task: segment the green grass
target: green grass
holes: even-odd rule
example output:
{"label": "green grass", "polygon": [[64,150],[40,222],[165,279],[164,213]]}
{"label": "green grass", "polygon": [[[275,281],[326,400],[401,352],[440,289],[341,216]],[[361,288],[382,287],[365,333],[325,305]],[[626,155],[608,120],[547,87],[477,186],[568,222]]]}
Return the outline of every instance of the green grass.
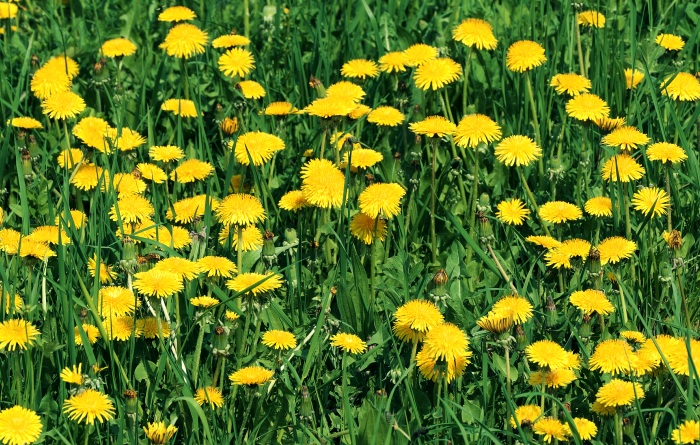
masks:
{"label": "green grass", "polygon": [[[1,306],[17,292],[25,303],[19,311],[0,312],[0,321],[22,317],[38,328],[42,336],[24,352],[0,349],[0,410],[19,404],[38,412],[44,428],[39,443],[149,443],[141,427],[162,420],[179,428],[173,443],[305,443],[309,444],[494,443],[541,443],[527,425],[513,430],[508,422],[516,406],[545,403],[546,413],[570,424],[575,416],[594,420],[599,430],[592,443],[666,443],[680,422],[697,419],[697,381],[666,369],[640,377],[622,376],[641,383],[646,397],[620,409],[617,417],[602,417],[590,411],[598,390],[612,376],[589,370],[586,362],[602,338],[616,338],[626,329],[685,338],[695,357],[700,305],[697,251],[700,129],[697,102],[673,101],[658,88],[667,75],[700,72],[700,7],[677,1],[599,1],[586,4],[608,18],[604,29],[580,27],[582,55],[578,53],[575,8],[570,2],[486,2],[312,1],[289,4],[249,0],[251,50],[256,68],[248,77],[265,87],[266,98],[248,101],[216,65],[222,50],[211,48],[183,63],[158,48],[171,26],[156,20],[165,5],[151,1],[73,0],[21,2],[17,19],[1,20],[0,122],[27,115],[40,120],[44,129],[23,132],[6,124],[0,136],[0,203],[4,212],[3,227],[26,235],[62,216],[70,243],[51,246],[57,256],[44,261],[5,252],[0,254]],[[173,228],[165,214],[178,200],[201,194],[221,199],[234,192],[230,179],[243,174],[243,188],[261,199],[268,218],[258,227],[275,237],[239,258],[230,241],[218,243],[221,226],[209,206],[200,220],[181,226],[208,237],[180,249],[136,232],[136,253],[115,234],[129,224],[108,217],[119,196],[110,179],[148,161],[149,146],[176,144],[190,157],[211,163],[217,170],[203,182],[149,184],[144,194],[154,205],[154,224],[162,230]],[[89,258],[115,267],[115,285],[129,287],[134,273],[153,267],[156,256],[195,259],[216,254],[238,262],[243,272],[277,272],[284,278],[281,289],[253,299],[227,288],[224,280],[193,279],[176,296],[150,302],[162,328],[170,319],[171,338],[107,341],[107,326],[99,315],[99,281],[88,273]],[[581,56],[594,93],[608,102],[612,116],[623,117],[656,142],[673,142],[684,148],[689,159],[669,169],[672,227],[682,232],[682,248],[672,252],[662,238],[667,216],[649,218],[631,208],[627,219],[624,204],[640,186],[665,187],[666,167],[647,158],[644,146],[632,152],[647,174],[627,186],[602,180],[600,166],[618,150],[601,145],[602,129],[566,116],[566,100],[548,85],[554,73],[581,72]],[[437,92],[416,89],[412,69],[363,81],[367,106],[393,105],[407,115],[404,124],[389,129],[347,118],[326,123],[305,114],[276,118],[260,113],[270,102],[285,100],[302,109],[319,96],[309,81],[314,76],[326,87],[342,79],[339,68],[354,57],[376,60],[388,51],[402,50],[415,43],[428,43],[467,68],[469,74]],[[33,73],[52,56],[65,53],[81,65],[72,87],[88,104],[79,118],[66,120],[68,133],[83,116],[103,117],[116,129],[131,128],[144,136],[147,142],[131,152],[100,153],[67,134],[62,122],[46,117],[29,87]],[[462,376],[447,385],[426,380],[411,362],[411,346],[392,334],[393,313],[404,303],[417,298],[435,301],[446,319],[467,333],[473,355]],[[308,148],[333,160],[330,136],[337,131],[351,132],[357,141],[382,153],[384,160],[361,174],[344,169],[346,203],[334,210],[307,208],[295,213],[279,209],[279,198],[302,185],[300,174]],[[416,138],[407,125],[434,114],[455,121],[477,111],[499,122],[504,137],[520,134],[539,139],[543,152],[541,172],[537,161],[520,172],[497,161],[492,144],[464,150],[447,137],[437,142],[435,182],[431,182],[432,146],[427,138]],[[543,250],[524,240],[547,230],[558,239],[582,238],[594,244],[610,236],[628,236],[639,248],[631,258],[605,268],[601,281],[586,264],[569,269],[547,267]],[[399,215],[387,221],[388,238],[369,247],[350,234],[348,222],[358,209],[358,196],[370,181],[401,183],[406,189]],[[78,365],[107,367],[89,382],[109,396],[116,408],[114,419],[89,428],[68,418],[61,406],[77,389],[58,378],[63,367]],[[574,383],[543,392],[527,383],[536,366],[525,358],[523,345],[548,338],[583,358]],[[522,184],[525,179],[538,206],[556,199],[582,206],[592,196],[612,197],[614,217],[597,219],[585,214],[583,219],[544,229]],[[523,333],[495,336],[475,325],[513,287],[533,304],[535,316],[523,326]],[[193,23],[209,32],[209,40],[234,30],[244,34],[244,2],[185,1],[199,16]],[[278,135],[287,147],[262,167],[248,169],[237,162],[225,145],[245,132],[258,130]],[[80,193],[70,182],[73,171],[58,167],[56,157],[69,145],[106,170],[97,187]],[[596,286],[603,290],[616,308],[601,333],[595,315],[588,326],[569,301],[571,292]],[[472,50],[452,39],[452,29],[468,16],[490,22],[499,41],[495,51]],[[527,38],[544,46],[548,62],[524,75],[509,71],[504,62],[509,45]],[[276,371],[271,382],[253,389],[232,386],[227,375],[252,364]],[[523,226],[508,226],[495,217],[497,203],[517,196],[533,211]],[[139,47],[133,57],[100,60],[100,45],[113,37],[127,37]],[[299,346],[282,354],[259,343],[261,334],[274,328],[293,332]],[[366,353],[345,355],[329,342],[336,332],[353,332],[368,343]],[[196,118],[179,118],[159,107],[167,99],[188,97],[204,113]],[[199,407],[193,396],[202,385],[218,386],[226,397],[222,408]],[[687,43],[681,52],[663,51],[653,40],[661,32],[681,35]],[[634,66],[646,75],[637,89],[627,90],[623,69]],[[188,300],[201,294],[218,298],[220,305],[199,311]],[[218,126],[223,117],[238,118],[239,132],[227,137]],[[81,324],[97,325],[103,338],[90,346]],[[68,215],[73,208],[85,211],[89,224],[77,229]],[[431,243],[431,195],[435,193],[436,244]],[[138,294],[137,318],[152,315],[144,297]],[[126,407],[125,390],[137,391],[137,405]],[[441,268],[450,279],[442,286],[432,279]],[[236,322],[226,321],[226,310],[242,315]],[[615,422],[626,421],[622,438]]]}

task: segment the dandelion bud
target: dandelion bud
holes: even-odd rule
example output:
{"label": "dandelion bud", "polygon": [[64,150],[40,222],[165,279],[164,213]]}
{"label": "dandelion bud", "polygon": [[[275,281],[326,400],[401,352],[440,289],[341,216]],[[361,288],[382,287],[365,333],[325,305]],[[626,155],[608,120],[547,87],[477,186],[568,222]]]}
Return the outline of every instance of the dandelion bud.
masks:
{"label": "dandelion bud", "polygon": [[289,229],[285,229],[284,238],[286,243],[292,244],[298,242],[298,238],[296,230],[292,228],[287,228]]}
{"label": "dandelion bud", "polygon": [[527,337],[526,333],[521,325],[516,325],[515,332],[516,345],[518,350],[521,351],[525,350],[529,343]]}
{"label": "dandelion bud", "polygon": [[136,414],[138,410],[138,405],[137,392],[133,390],[125,390],[123,394],[125,401],[126,414]]}
{"label": "dandelion bud", "polygon": [[275,257],[276,255],[275,251],[274,238],[274,234],[270,231],[265,231],[262,251],[262,257]]}
{"label": "dandelion bud", "polygon": [[229,329],[220,325],[215,328],[215,333],[214,337],[212,341],[212,353],[220,355],[227,355],[227,351],[229,347],[228,341],[228,337]]}
{"label": "dandelion bud", "polygon": [[449,277],[444,268],[440,268],[435,274],[433,278],[433,281],[435,285],[440,287],[445,285],[448,281]]}
{"label": "dandelion bud", "polygon": [[583,314],[583,320],[579,328],[578,332],[580,337],[585,338],[589,338],[591,335],[591,316],[587,314]]}
{"label": "dandelion bud", "polygon": [[124,236],[122,240],[123,251],[122,254],[122,261],[132,261],[136,259],[136,247],[134,242],[129,236]]}
{"label": "dandelion bud", "polygon": [[29,150],[23,149],[21,152],[23,173],[26,178],[33,176],[32,162]]}
{"label": "dandelion bud", "polygon": [[231,135],[237,132],[239,127],[238,120],[235,116],[234,118],[225,117],[221,122],[220,126],[222,131],[227,135]]}
{"label": "dandelion bud", "polygon": [[557,325],[559,320],[559,316],[558,315],[556,306],[551,296],[548,296],[545,307],[545,318],[547,327],[552,327]]}
{"label": "dandelion bud", "polygon": [[322,83],[319,79],[312,75],[310,77],[309,85],[310,87],[315,89],[319,98],[322,98],[326,96],[326,92],[325,88]]}
{"label": "dandelion bud", "polygon": [[590,273],[596,275],[600,273],[601,269],[600,255],[600,251],[594,247],[590,248],[587,258],[587,262],[588,268]]}
{"label": "dandelion bud", "polygon": [[479,231],[480,238],[482,242],[486,244],[490,243],[493,237],[493,230],[490,222],[483,211],[478,211],[476,215],[478,223]]}
{"label": "dandelion bud", "polygon": [[367,173],[365,176],[365,182],[367,186],[371,185],[375,182],[375,178],[373,174]]}
{"label": "dandelion bud", "polygon": [[626,417],[622,419],[623,431],[624,435],[632,436],[634,434],[634,430],[633,425],[630,419]]}
{"label": "dandelion bud", "polygon": [[308,389],[306,386],[302,386],[301,393],[302,401],[300,406],[300,410],[299,414],[301,418],[308,418],[310,419],[313,415],[313,409]]}
{"label": "dandelion bud", "polygon": [[679,230],[673,230],[670,232],[664,232],[663,237],[667,244],[669,248],[673,250],[674,252],[679,250],[682,246],[682,236]]}
{"label": "dandelion bud", "polygon": [[490,208],[490,197],[488,194],[484,193],[482,193],[479,199],[479,205],[484,208]]}

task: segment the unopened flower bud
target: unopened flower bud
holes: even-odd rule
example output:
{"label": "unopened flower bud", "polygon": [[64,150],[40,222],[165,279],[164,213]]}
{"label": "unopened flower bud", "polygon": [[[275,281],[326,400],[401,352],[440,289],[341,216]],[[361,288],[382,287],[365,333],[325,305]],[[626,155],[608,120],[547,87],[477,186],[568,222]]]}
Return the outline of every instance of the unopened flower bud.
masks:
{"label": "unopened flower bud", "polygon": [[222,131],[227,135],[231,135],[237,132],[239,127],[238,120],[235,116],[234,118],[225,117],[221,122],[220,126]]}
{"label": "unopened flower bud", "polygon": [[136,414],[138,410],[138,405],[137,392],[129,389],[124,391],[123,395],[125,400],[125,408],[127,414]]}
{"label": "unopened flower bud", "polygon": [[545,318],[547,327],[552,327],[557,325],[559,320],[559,315],[558,315],[556,306],[551,296],[548,296],[545,307]]}
{"label": "unopened flower bud", "polygon": [[516,345],[518,350],[521,351],[525,350],[529,343],[527,337],[526,333],[521,325],[516,325],[515,332]]}

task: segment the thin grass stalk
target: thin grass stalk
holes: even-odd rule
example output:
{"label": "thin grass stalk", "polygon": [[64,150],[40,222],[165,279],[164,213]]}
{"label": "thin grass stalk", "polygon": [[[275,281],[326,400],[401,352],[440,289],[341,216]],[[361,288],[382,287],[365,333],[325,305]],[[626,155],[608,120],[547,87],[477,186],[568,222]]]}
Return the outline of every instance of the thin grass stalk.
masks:
{"label": "thin grass stalk", "polygon": [[431,138],[432,153],[431,174],[431,188],[430,211],[430,223],[431,245],[431,256],[433,265],[437,265],[438,260],[437,241],[436,235],[435,212],[436,192],[437,194],[436,185],[436,180],[437,147],[439,142],[439,138]]}
{"label": "thin grass stalk", "polygon": [[465,62],[464,73],[464,78],[462,96],[462,114],[465,115],[467,114],[467,103],[468,101],[467,96],[469,79],[471,67],[471,59],[474,47],[470,46]]}
{"label": "thin grass stalk", "polygon": [[[540,126],[537,114],[537,109],[535,103],[533,89],[532,87],[530,73],[526,71],[526,84],[533,120],[533,124],[535,133],[535,137],[537,145],[542,149],[542,142],[540,130]],[[544,171],[543,156],[538,159],[538,171],[540,183],[544,178]]]}

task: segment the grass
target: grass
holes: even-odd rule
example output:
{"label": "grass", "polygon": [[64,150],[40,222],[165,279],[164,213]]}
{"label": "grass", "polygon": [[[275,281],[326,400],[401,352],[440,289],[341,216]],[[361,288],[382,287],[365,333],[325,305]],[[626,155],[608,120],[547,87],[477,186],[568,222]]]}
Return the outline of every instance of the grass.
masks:
{"label": "grass", "polygon": [[[248,77],[264,86],[266,97],[248,100],[217,67],[221,49],[212,48],[183,62],[158,48],[172,25],[156,20],[165,5],[150,1],[73,0],[21,3],[17,19],[3,20],[0,121],[32,115],[44,128],[25,132],[6,124],[0,137],[0,174],[3,227],[25,235],[60,218],[67,237],[50,246],[57,256],[45,260],[13,253],[4,240],[0,256],[1,308],[17,292],[24,306],[0,314],[0,321],[22,317],[42,333],[26,350],[0,350],[0,410],[19,404],[38,413],[43,426],[39,443],[150,443],[141,427],[160,420],[179,428],[171,443],[306,443],[310,444],[489,443],[542,443],[529,424],[513,429],[508,421],[517,406],[543,404],[546,415],[571,425],[576,417],[591,419],[598,427],[591,443],[664,443],[684,420],[697,420],[697,381],[692,359],[687,373],[679,372],[675,357],[697,357],[699,275],[697,254],[700,114],[696,101],[673,101],[658,88],[668,75],[700,72],[698,7],[674,1],[597,1],[587,5],[606,15],[605,28],[577,27],[574,4],[549,2],[362,1],[356,2],[185,2],[199,16],[192,22],[214,37],[247,30],[244,8],[250,9],[249,26],[255,69]],[[361,119],[323,120],[302,114],[277,118],[261,113],[270,102],[286,100],[302,110],[322,93],[310,85],[312,75],[326,87],[341,80],[342,63],[357,58],[376,60],[389,51],[402,50],[415,43],[431,44],[464,67],[460,79],[438,91],[422,91],[413,84],[413,69],[362,81],[367,106],[393,105],[407,116],[401,126],[382,128]],[[201,275],[185,283],[183,291],[160,301],[135,292],[136,318],[156,317],[155,339],[111,340],[99,303],[100,280],[88,272],[88,259],[114,268],[116,286],[132,287],[135,273],[151,268],[160,258],[180,257],[195,261],[206,255],[226,256],[244,272],[275,272],[283,277],[283,286],[258,298]],[[605,131],[567,116],[566,100],[548,85],[553,74],[583,71],[614,116],[624,117],[654,142],[669,141],[683,147],[689,159],[670,168],[647,158],[645,146],[632,152],[647,174],[630,185],[602,180],[601,165],[619,150],[600,144]],[[414,299],[434,301],[444,317],[468,335],[472,356],[462,375],[449,383],[427,380],[415,366],[411,344],[402,342],[391,332],[395,309]],[[605,417],[590,410],[598,391],[613,376],[590,370],[587,362],[602,339],[618,338],[623,330],[639,330],[656,346],[660,334],[672,335],[686,347],[662,354],[655,373],[617,377],[641,383],[645,395]],[[129,223],[108,216],[119,195],[111,178],[149,160],[148,147],[171,144],[214,167],[214,175],[191,183],[147,183],[144,194],[154,206],[153,224],[133,234],[134,244],[122,242]],[[383,153],[383,161],[359,174],[344,167],[343,203],[339,208],[284,211],[277,203],[286,192],[301,188],[300,168],[312,157],[342,155],[329,139],[337,131],[351,133],[357,142]],[[523,134],[537,140],[543,151],[541,164],[509,168],[495,159],[493,144],[463,149],[450,138],[417,138],[408,126],[433,114],[455,122],[478,111],[499,123],[504,136]],[[259,198],[268,217],[257,228],[273,235],[245,253],[233,247],[233,233],[219,244],[221,225],[209,203],[196,221],[178,224],[164,216],[179,200],[201,194],[219,199],[243,190]],[[61,121],[48,118],[29,86],[33,73],[51,57],[65,53],[81,66],[72,88],[88,105],[78,118]],[[595,244],[610,236],[623,236],[638,243],[634,256],[595,272],[590,261],[559,270],[547,265],[545,251],[524,238],[547,233],[560,240],[580,238]],[[387,220],[387,239],[367,245],[351,235],[348,224],[358,209],[358,195],[372,182],[400,183],[406,190],[399,215]],[[557,389],[529,385],[528,378],[537,366],[524,355],[525,345],[547,338],[580,355],[583,364],[572,383]],[[72,135],[72,127],[86,116],[102,117],[120,133],[126,128],[138,131],[147,141],[133,151],[104,153],[88,147]],[[477,320],[514,289],[532,304],[535,316],[521,327],[496,336],[476,325]],[[544,225],[534,210],[548,201],[563,200],[582,208],[590,197],[603,195],[612,198],[612,218],[584,217],[561,225]],[[287,146],[261,167],[243,167],[226,147],[243,133],[258,130],[279,136]],[[90,427],[67,418],[62,403],[88,386],[101,390],[115,405],[114,419]],[[682,247],[671,250],[661,236],[668,229],[666,216],[651,218],[629,207],[634,191],[646,185],[666,189],[667,176],[673,227],[681,232]],[[71,182],[75,170],[59,168],[55,159],[69,145],[106,170],[94,188],[80,192]],[[468,16],[489,21],[499,42],[494,51],[472,49],[452,40],[452,29]],[[504,61],[509,45],[525,38],[543,45],[548,62],[524,74],[509,72]],[[615,308],[600,330],[597,315],[586,321],[568,299],[572,292],[594,287],[603,290]],[[511,226],[495,218],[497,203],[519,197],[532,212],[523,226]],[[252,364],[275,371],[271,381],[255,387],[233,386],[227,376]],[[134,55],[116,59],[100,57],[100,44],[113,37],[127,37],[139,47]],[[293,332],[298,346],[282,353],[261,344],[262,333],[275,329]],[[337,332],[354,333],[368,344],[366,352],[348,355],[329,343]],[[190,98],[203,115],[184,119],[160,109],[169,98]],[[221,388],[225,403],[215,410],[194,400],[196,391],[206,385]],[[81,363],[89,380],[79,387],[60,380],[61,369]],[[684,36],[683,51],[664,51],[653,40],[661,32]],[[637,89],[627,89],[623,69],[634,66],[645,75]],[[192,235],[187,246],[177,248],[167,240],[176,225]],[[189,300],[205,294],[220,301],[208,310],[194,307]],[[237,118],[239,130],[228,136],[219,125],[225,117]],[[95,325],[102,337],[91,345],[82,324]],[[68,212],[82,209],[89,223],[79,228]],[[577,433],[568,437],[573,444],[587,442]],[[449,279],[443,283],[433,278],[443,269]],[[240,315],[236,321],[226,319],[227,310]],[[123,394],[135,390],[136,404]]]}

